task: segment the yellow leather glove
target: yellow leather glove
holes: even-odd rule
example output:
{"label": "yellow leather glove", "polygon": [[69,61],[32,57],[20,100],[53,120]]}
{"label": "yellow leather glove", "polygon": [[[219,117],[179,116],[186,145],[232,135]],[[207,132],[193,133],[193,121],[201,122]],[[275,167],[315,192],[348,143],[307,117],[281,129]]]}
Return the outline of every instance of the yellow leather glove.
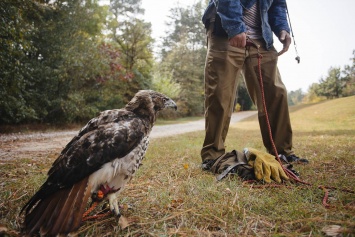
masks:
{"label": "yellow leather glove", "polygon": [[254,173],[257,180],[263,180],[267,183],[270,183],[272,178],[275,182],[281,183],[281,179],[286,180],[290,179],[288,177],[283,170],[280,164],[275,158],[274,156],[264,152],[262,152],[252,148],[245,148],[244,153],[247,159],[249,165],[253,167],[254,169]]}

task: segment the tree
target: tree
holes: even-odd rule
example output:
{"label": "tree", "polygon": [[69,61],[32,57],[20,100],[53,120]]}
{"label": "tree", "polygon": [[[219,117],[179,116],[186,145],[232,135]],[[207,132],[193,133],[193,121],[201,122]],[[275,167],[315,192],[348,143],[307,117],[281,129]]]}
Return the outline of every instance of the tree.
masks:
{"label": "tree", "polygon": [[171,9],[170,22],[167,23],[170,25],[170,31],[164,39],[163,48],[161,52],[161,57],[160,64],[162,69],[166,70],[166,72],[172,72],[172,80],[180,85],[179,104],[179,111],[184,115],[190,116],[204,113],[203,112],[203,108],[204,88],[203,83],[204,61],[206,53],[205,42],[205,36],[204,29],[200,21],[203,11],[202,3],[198,3],[194,5],[186,8],[178,7]]}
{"label": "tree", "polygon": [[[173,80],[173,71],[164,70],[164,67],[162,67],[162,64],[155,64],[152,77],[152,89],[153,89],[162,93],[168,96],[176,101],[179,109],[178,111],[180,114],[181,107],[180,103],[178,99],[181,92],[181,88],[179,84]],[[159,113],[159,117],[164,118],[175,118],[179,115],[175,111],[169,110],[164,110]]]}
{"label": "tree", "polygon": [[328,99],[338,98],[342,96],[342,91],[345,85],[344,81],[341,77],[341,69],[338,67],[335,68],[331,67],[328,72],[328,76],[324,79],[325,78],[321,78],[319,82],[319,86],[317,89],[317,95],[320,96],[324,96]]}
{"label": "tree", "polygon": [[242,111],[246,111],[251,109],[253,105],[253,103],[250,97],[246,86],[244,77],[242,73],[240,74],[239,83],[237,88],[237,92],[236,103],[238,103],[240,106],[240,110]]}
{"label": "tree", "polygon": [[99,55],[97,55],[98,59],[94,61],[100,66],[101,70],[85,80],[81,81],[79,87],[75,87],[77,90],[71,90],[66,101],[61,105],[66,112],[68,121],[85,121],[96,115],[99,111],[123,107],[125,103],[124,93],[127,89],[128,81],[131,75],[125,73],[123,67],[120,63],[120,53],[116,47],[109,43],[102,43],[94,49],[98,51]]}
{"label": "tree", "polygon": [[41,116],[43,121],[62,122],[84,119],[94,115],[97,109],[93,109],[90,105],[84,107],[85,101],[85,97],[81,91],[85,89],[86,86],[94,84],[95,80],[93,75],[100,74],[103,70],[107,70],[107,65],[104,65],[99,50],[101,32],[104,22],[106,14],[105,8],[100,6],[94,1],[76,0],[70,1],[58,0],[48,5],[50,6],[42,15],[42,21],[34,22],[37,29],[36,35],[33,40],[35,46],[38,50],[35,57],[40,59],[33,61],[37,63],[36,67],[36,78],[41,78],[41,84],[39,88],[47,93],[37,93],[47,100],[47,105],[41,109],[46,113]]}
{"label": "tree", "polygon": [[342,97],[355,95],[355,49],[353,52],[352,65],[345,65],[343,70],[340,69],[340,67],[331,67],[328,72],[328,74],[325,78],[321,78],[318,83],[312,84],[309,88],[308,93],[305,98],[305,101],[310,102],[317,102],[324,99],[330,99]]}
{"label": "tree", "polygon": [[303,102],[308,103],[315,103],[326,99],[325,97],[321,96],[318,95],[319,85],[318,83],[312,83],[309,87],[306,95],[305,96],[303,100]]}
{"label": "tree", "polygon": [[302,93],[302,89],[299,89],[295,91],[290,91],[288,94],[287,99],[288,97],[288,105],[293,106],[291,105],[296,105],[302,103],[303,100],[305,96],[303,92]]}
{"label": "tree", "polygon": [[36,93],[26,89],[33,86],[35,82],[27,80],[31,75],[33,70],[29,56],[35,54],[36,49],[32,43],[32,38],[35,32],[34,26],[28,19],[31,14],[36,21],[41,17],[36,14],[42,10],[34,1],[30,0],[26,1],[22,0],[5,0],[0,2],[0,32],[0,123],[17,123],[25,119],[30,120],[38,119],[37,113],[27,101]]}
{"label": "tree", "polygon": [[162,93],[170,97],[171,98],[176,99],[178,98],[181,91],[180,84],[177,83],[173,81],[172,76],[173,78],[173,71],[168,72],[170,71],[161,70],[161,69],[162,68],[157,65],[156,64],[153,71],[154,71],[153,75],[152,84],[153,89]]}
{"label": "tree", "polygon": [[111,40],[116,44],[121,54],[121,62],[127,74],[132,75],[129,79],[129,86],[124,94],[127,101],[135,94],[137,90],[149,88],[151,87],[151,70],[153,66],[153,52],[152,48],[153,40],[151,37],[151,24],[139,19],[140,14],[144,13],[144,10],[140,7],[141,3],[141,0],[111,0],[110,5],[110,10],[112,14],[108,26],[111,33]]}
{"label": "tree", "polygon": [[343,79],[345,83],[345,87],[343,90],[343,96],[350,96],[355,95],[355,50],[353,50],[353,58],[351,59],[352,63],[351,65],[346,65],[343,71],[344,77]]}
{"label": "tree", "polygon": [[0,55],[1,83],[0,95],[2,99],[0,103],[1,123],[13,123],[37,121],[65,121],[69,118],[76,117],[72,114],[82,114],[83,110],[87,110],[87,106],[82,106],[84,98],[80,92],[84,85],[94,84],[95,76],[100,74],[108,67],[103,62],[99,49],[101,32],[105,18],[106,10],[94,1],[75,0],[71,1],[59,0],[54,1],[32,0],[5,0],[0,3],[1,21],[6,24],[1,24],[1,51]]}

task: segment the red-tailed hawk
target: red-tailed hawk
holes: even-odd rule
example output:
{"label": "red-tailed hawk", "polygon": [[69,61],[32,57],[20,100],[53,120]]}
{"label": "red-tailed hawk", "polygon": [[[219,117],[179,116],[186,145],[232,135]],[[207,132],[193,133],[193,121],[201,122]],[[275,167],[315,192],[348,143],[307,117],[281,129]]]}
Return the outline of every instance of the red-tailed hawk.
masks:
{"label": "red-tailed hawk", "polygon": [[91,119],[65,147],[48,172],[48,178],[38,191],[20,211],[25,213],[23,230],[24,234],[31,235],[39,232],[43,235],[67,234],[78,229],[81,223],[89,198],[100,190],[104,193],[109,202],[110,208],[113,213],[120,216],[117,197],[139,167],[148,147],[150,133],[156,119],[157,112],[168,107],[177,108],[175,102],[163,94],[150,90],[141,90],[133,98],[123,109],[109,110],[102,112],[98,117]]}

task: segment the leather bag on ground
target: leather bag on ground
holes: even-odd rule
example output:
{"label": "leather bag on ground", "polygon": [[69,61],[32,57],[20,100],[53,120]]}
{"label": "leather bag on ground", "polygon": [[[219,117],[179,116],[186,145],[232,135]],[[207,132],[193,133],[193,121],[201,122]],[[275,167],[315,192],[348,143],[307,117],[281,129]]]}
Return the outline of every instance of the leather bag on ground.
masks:
{"label": "leather bag on ground", "polygon": [[251,180],[255,179],[254,171],[253,167],[248,164],[245,155],[241,152],[234,150],[233,151],[226,153],[218,158],[214,163],[210,169],[213,173],[218,174],[216,177],[218,181],[222,179],[230,173],[232,174],[236,174],[241,178],[244,180]]}

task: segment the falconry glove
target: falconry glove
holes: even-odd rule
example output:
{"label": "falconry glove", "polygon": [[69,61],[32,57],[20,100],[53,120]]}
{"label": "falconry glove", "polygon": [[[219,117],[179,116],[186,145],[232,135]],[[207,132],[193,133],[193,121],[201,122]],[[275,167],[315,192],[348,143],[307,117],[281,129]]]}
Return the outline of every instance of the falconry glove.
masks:
{"label": "falconry glove", "polygon": [[247,159],[249,165],[253,167],[254,169],[255,178],[260,181],[260,180],[264,180],[266,183],[270,183],[271,179],[279,183],[281,183],[283,178],[283,180],[287,180],[289,179],[285,172],[284,171],[281,165],[275,158],[275,156],[269,154],[264,152],[262,152],[252,148],[245,148],[244,153]]}

